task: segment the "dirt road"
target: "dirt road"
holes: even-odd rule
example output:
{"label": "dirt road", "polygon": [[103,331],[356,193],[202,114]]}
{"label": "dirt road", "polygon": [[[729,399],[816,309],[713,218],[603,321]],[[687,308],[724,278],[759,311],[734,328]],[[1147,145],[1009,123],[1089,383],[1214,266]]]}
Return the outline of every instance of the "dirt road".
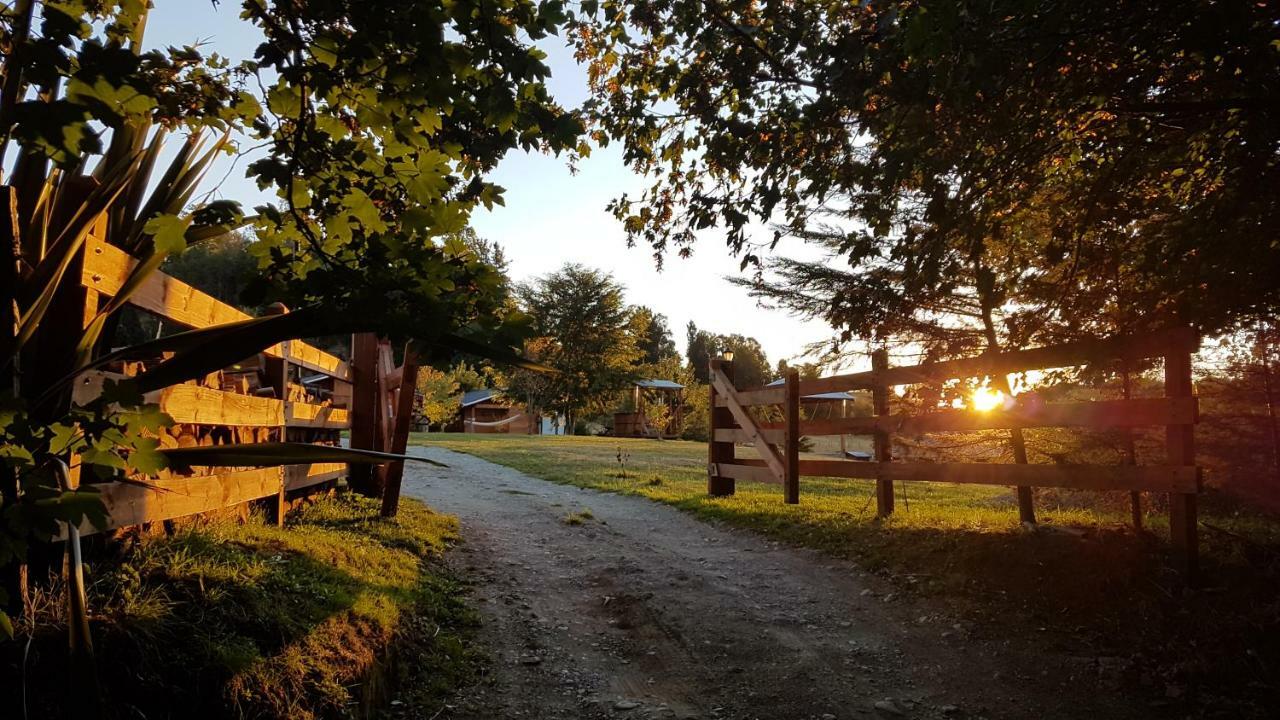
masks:
{"label": "dirt road", "polygon": [[979,642],[937,602],[905,598],[883,579],[867,575],[852,564],[699,521],[677,510],[642,499],[552,484],[486,461],[441,449],[418,447],[411,452],[449,464],[448,470],[410,463],[403,491],[461,519],[465,543],[453,554],[456,565],[475,580],[474,599],[485,623],[479,636],[494,661],[485,679],[462,692],[441,718],[813,718],[1138,718],[1145,714],[1107,689],[1094,658],[1072,658],[1033,642]]}

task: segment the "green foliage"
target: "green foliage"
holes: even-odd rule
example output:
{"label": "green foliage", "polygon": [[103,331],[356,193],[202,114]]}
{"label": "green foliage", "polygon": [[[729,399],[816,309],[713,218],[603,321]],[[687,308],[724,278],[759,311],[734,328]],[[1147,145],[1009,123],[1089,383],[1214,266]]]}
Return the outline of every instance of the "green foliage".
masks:
{"label": "green foliage", "polygon": [[540,346],[540,361],[554,368],[558,373],[546,378],[546,406],[566,416],[569,427],[577,431],[580,412],[587,409],[603,413],[616,391],[629,386],[635,379],[635,363],[640,357],[635,338],[629,331],[630,312],[624,301],[622,287],[600,271],[568,263],[560,270],[519,288],[518,294],[533,322],[535,333],[548,340]]}
{"label": "green foliage", "polygon": [[[1280,263],[1280,126],[1276,114],[1275,7],[1258,3],[1056,3],[938,1],[761,3],[750,0],[606,0],[577,18],[575,41],[589,65],[593,96],[588,108],[598,137],[621,140],[627,162],[651,180],[642,194],[616,199],[611,208],[632,237],[656,248],[687,250],[697,231],[720,227],[745,264],[760,260],[748,236],[753,223],[778,223],[773,239],[792,234],[818,243],[833,256],[822,263],[784,264],[761,292],[772,301],[833,323],[843,340],[925,336],[939,353],[960,353],[981,345],[1015,345],[1176,322],[1196,323],[1212,334],[1246,314],[1280,308],[1280,288],[1273,281]],[[963,326],[949,337],[937,313]],[[1125,317],[1118,309],[1141,307],[1141,317]]]}
{"label": "green foliage", "polygon": [[419,400],[415,409],[417,417],[426,425],[442,426],[447,424],[457,415],[459,408],[460,386],[453,372],[447,373],[429,366],[419,368],[416,385]]}
{"label": "green foliage", "polygon": [[708,359],[722,357],[725,352],[734,352],[733,366],[737,387],[747,388],[762,386],[773,379],[773,373],[763,349],[756,339],[737,334],[720,335],[699,329],[691,320],[686,329],[687,343],[686,355],[697,382],[709,383]]}
{"label": "green foliage", "polygon": [[666,316],[658,313],[645,306],[637,306],[632,309],[630,323],[631,327],[630,332],[636,337],[636,344],[641,353],[639,362],[647,364],[656,364],[669,357],[678,357],[674,340],[668,325]]}

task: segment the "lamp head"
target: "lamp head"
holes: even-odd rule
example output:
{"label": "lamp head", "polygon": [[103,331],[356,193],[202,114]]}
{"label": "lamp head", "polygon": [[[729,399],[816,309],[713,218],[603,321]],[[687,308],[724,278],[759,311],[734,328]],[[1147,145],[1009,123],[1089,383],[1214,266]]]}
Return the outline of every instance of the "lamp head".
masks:
{"label": "lamp head", "polygon": [[725,349],[722,354],[723,359],[728,362],[732,362],[734,358],[734,354],[733,350]]}

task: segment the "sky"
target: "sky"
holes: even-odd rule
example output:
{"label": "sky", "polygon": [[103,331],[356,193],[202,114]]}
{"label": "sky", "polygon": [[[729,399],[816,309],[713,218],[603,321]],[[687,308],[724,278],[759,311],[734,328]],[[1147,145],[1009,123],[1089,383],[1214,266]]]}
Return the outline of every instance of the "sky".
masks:
{"label": "sky", "polygon": [[[473,213],[471,224],[480,236],[499,242],[507,251],[514,280],[522,281],[550,273],[569,261],[604,270],[625,287],[629,303],[647,306],[667,317],[678,347],[683,351],[686,324],[692,320],[699,328],[722,334],[737,333],[759,339],[771,363],[801,356],[805,345],[829,338],[832,334],[825,322],[801,320],[779,310],[762,308],[743,289],[731,285],[725,277],[739,274],[739,260],[731,256],[721,237],[711,233],[699,238],[689,259],[668,255],[660,272],[648,247],[628,248],[622,225],[605,209],[608,201],[626,192],[637,193],[645,182],[622,163],[620,146],[616,143],[578,162],[573,174],[565,158],[512,151],[489,178],[505,188],[505,205]],[[239,18],[238,2],[225,0],[215,7],[210,0],[159,0],[149,18],[145,44],[148,48],[202,43],[205,54],[216,53],[235,61],[250,57],[261,39],[255,28]],[[548,53],[552,76],[548,86],[564,107],[577,107],[587,96],[585,73],[558,38],[538,45]],[[270,200],[244,177],[244,158],[233,166],[230,160],[210,173],[221,197],[238,200],[248,207]],[[759,227],[761,241],[768,240],[768,228]]]}

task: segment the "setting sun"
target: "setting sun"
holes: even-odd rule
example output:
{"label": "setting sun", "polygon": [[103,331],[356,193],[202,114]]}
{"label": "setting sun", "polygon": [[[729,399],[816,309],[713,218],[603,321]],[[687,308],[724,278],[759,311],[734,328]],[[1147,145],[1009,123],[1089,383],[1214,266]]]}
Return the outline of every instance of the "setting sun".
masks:
{"label": "setting sun", "polygon": [[993,410],[1002,406],[1004,399],[1004,394],[1000,391],[985,387],[975,390],[971,398],[971,403],[973,408],[978,411],[985,412]]}

